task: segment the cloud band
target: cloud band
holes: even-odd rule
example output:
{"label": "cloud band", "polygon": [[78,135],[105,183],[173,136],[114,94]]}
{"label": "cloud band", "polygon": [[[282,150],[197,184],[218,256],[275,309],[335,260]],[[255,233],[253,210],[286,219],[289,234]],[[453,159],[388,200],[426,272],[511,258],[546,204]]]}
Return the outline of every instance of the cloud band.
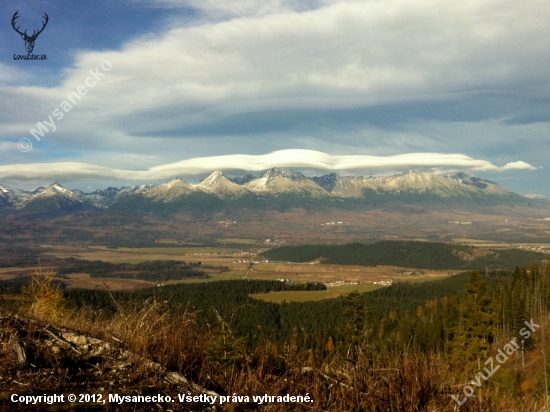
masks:
{"label": "cloud band", "polygon": [[499,168],[487,160],[475,159],[463,154],[413,153],[387,156],[349,155],[332,155],[318,151],[299,149],[287,149],[263,155],[253,155],[237,154],[194,158],[168,164],[152,167],[146,170],[125,170],[77,162],[61,162],[5,165],[0,167],[0,178],[24,181],[40,179],[77,180],[89,179],[138,180],[158,180],[167,179],[180,175],[196,175],[221,170],[263,171],[273,167],[305,168],[330,171],[371,170],[406,168],[450,168],[477,171],[532,170],[537,169],[524,161],[511,162]]}

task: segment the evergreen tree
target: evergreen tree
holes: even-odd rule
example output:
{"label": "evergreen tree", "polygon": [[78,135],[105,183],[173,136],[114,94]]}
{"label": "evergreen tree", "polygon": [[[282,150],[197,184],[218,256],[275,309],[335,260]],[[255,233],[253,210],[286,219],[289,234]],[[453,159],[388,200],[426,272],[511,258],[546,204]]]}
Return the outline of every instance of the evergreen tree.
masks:
{"label": "evergreen tree", "polygon": [[345,309],[342,313],[347,319],[346,330],[345,334],[347,343],[349,344],[347,358],[355,362],[355,361],[361,348],[368,336],[367,323],[367,310],[365,304],[365,298],[357,291],[353,291],[346,295]]}
{"label": "evergreen tree", "polygon": [[494,309],[494,305],[487,290],[487,286],[477,271],[472,271],[470,273],[465,295],[459,307],[459,323],[454,329],[451,356],[451,363],[459,373],[464,373],[469,376],[481,368],[482,363],[488,358],[494,334],[495,313]]}

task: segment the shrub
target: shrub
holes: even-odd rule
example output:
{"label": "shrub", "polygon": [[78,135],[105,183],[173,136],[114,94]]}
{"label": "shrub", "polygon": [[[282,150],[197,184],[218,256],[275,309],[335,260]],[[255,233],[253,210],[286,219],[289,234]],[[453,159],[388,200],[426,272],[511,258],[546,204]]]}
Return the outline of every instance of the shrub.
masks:
{"label": "shrub", "polygon": [[47,272],[43,271],[41,264],[39,264],[39,268],[35,270],[31,277],[31,284],[22,288],[22,301],[23,311],[28,313],[31,316],[46,321],[60,321],[66,314],[66,301],[59,283],[53,283],[55,275],[53,269]]}

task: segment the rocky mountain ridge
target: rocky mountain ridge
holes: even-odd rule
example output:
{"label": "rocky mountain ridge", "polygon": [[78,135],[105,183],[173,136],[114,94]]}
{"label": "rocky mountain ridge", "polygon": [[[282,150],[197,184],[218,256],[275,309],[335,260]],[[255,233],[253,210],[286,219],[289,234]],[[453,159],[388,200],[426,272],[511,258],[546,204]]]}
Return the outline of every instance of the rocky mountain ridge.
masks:
{"label": "rocky mountain ridge", "polygon": [[40,187],[31,192],[15,189],[0,185],[0,211],[40,212],[45,211],[62,213],[109,208],[123,198],[139,196],[154,202],[170,203],[186,197],[197,195],[207,195],[226,200],[236,199],[247,196],[277,196],[284,195],[316,199],[353,198],[357,199],[381,196],[396,198],[413,195],[417,197],[429,196],[444,199],[470,199],[494,196],[529,200],[534,198],[522,197],[491,181],[468,175],[464,173],[440,175],[412,170],[402,173],[385,176],[356,177],[352,176],[341,176],[334,173],[310,178],[301,173],[284,168],[271,168],[258,177],[250,175],[240,178],[229,178],[221,171],[217,170],[197,184],[191,184],[177,177],[165,183],[154,186],[150,184],[101,190],[85,193],[80,190],[67,190],[57,182],[47,188]]}
{"label": "rocky mountain ridge", "polygon": [[252,192],[259,194],[269,194],[292,193],[300,195],[304,195],[314,197],[318,197],[333,196],[311,179],[298,172],[283,168],[272,168],[257,178],[243,185]]}
{"label": "rocky mountain ridge", "polygon": [[250,194],[250,190],[245,186],[236,183],[227,178],[221,171],[217,170],[197,184],[196,188],[206,193],[210,193],[223,198],[226,197],[238,197],[246,194]]}

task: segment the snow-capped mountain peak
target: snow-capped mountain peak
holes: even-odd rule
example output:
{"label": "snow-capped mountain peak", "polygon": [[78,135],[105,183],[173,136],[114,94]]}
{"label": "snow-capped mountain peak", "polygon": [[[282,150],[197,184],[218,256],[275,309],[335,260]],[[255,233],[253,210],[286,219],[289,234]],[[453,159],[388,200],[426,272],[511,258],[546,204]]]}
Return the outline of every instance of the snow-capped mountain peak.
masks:
{"label": "snow-capped mountain peak", "polygon": [[[193,185],[177,177],[157,186],[146,184],[130,187],[99,189],[91,193],[85,193],[77,189],[71,191],[56,182],[45,189],[41,187],[31,192],[15,189],[0,184],[0,210],[40,213],[44,210],[53,210],[65,213],[100,208],[108,208],[120,198],[133,195],[167,203],[182,199],[186,196],[201,194],[213,195],[225,199],[232,199],[242,196],[256,194],[263,198],[267,195],[278,196],[282,194],[319,198],[324,197],[343,198],[386,199],[417,200],[428,199],[468,199],[477,201],[493,195],[491,202],[500,199],[504,201],[521,201],[520,197],[494,182],[463,173],[449,174],[436,174],[414,170],[384,176],[368,177],[340,176],[334,173],[312,178],[286,168],[273,168],[266,171],[259,177],[249,175],[239,178],[229,179],[218,169],[197,184]],[[124,205],[132,204],[132,197]],[[525,198],[543,198],[530,195]],[[201,200],[208,201],[207,197]]]}
{"label": "snow-capped mountain peak", "polygon": [[201,186],[208,187],[214,185],[218,185],[223,179],[227,179],[220,170],[216,170],[210,175],[204,179],[198,184],[197,183],[197,187]]}
{"label": "snow-capped mountain peak", "polygon": [[147,190],[143,190],[140,188],[139,192],[145,196],[151,198],[168,202],[182,196],[197,192],[197,190],[195,187],[178,177],[177,177],[167,182],[151,188]]}
{"label": "snow-capped mountain peak", "polygon": [[41,192],[33,196],[33,198],[59,196],[63,196],[74,199],[80,199],[80,196],[78,194],[64,188],[57,182],[56,182]]}
{"label": "snow-capped mountain peak", "polygon": [[260,193],[268,193],[272,194],[285,193],[292,193],[306,195],[314,197],[320,197],[331,196],[331,194],[316,183],[312,179],[308,178],[301,173],[284,168],[272,168],[258,178],[251,181],[244,185],[248,189],[253,192]]}
{"label": "snow-capped mountain peak", "polygon": [[220,170],[216,170],[209,176],[196,185],[196,188],[207,193],[213,194],[219,197],[233,197],[243,195],[250,192],[244,187],[235,183],[226,177]]}
{"label": "snow-capped mountain peak", "polygon": [[68,190],[63,187],[57,182],[39,193],[29,198],[24,204],[22,211],[27,213],[54,214],[56,215],[70,213],[78,211],[96,209],[93,205],[85,199],[85,197],[79,193]]}

